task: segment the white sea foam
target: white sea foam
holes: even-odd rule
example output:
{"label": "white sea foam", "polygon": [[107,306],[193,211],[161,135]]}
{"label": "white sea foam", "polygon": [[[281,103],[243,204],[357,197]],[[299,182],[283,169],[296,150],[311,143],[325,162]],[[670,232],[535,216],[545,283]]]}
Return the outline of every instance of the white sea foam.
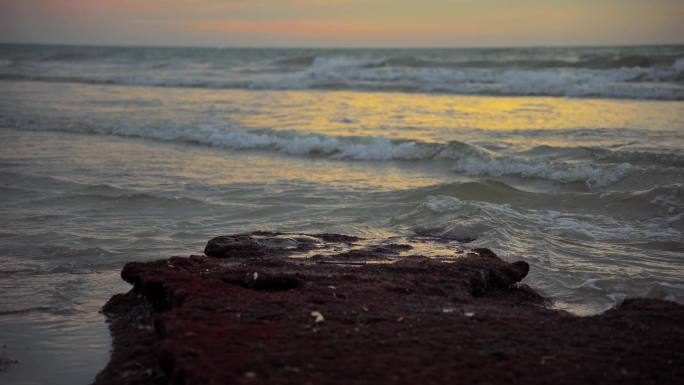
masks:
{"label": "white sea foam", "polygon": [[136,57],[123,57],[116,60],[98,60],[96,55],[64,55],[47,60],[43,57],[28,59],[24,57],[0,57],[0,79],[27,79],[43,81],[221,89],[344,89],[485,95],[530,95],[677,100],[684,100],[684,57],[674,58],[670,55],[653,58],[644,55],[641,60],[633,61],[629,56],[620,60],[607,55],[600,60],[567,61],[552,54],[548,57],[537,60],[528,53],[511,52],[513,60],[495,56],[483,61],[477,59],[480,54],[470,52],[465,57],[443,52],[433,59],[420,52],[411,53],[403,52],[371,55],[364,51],[352,51],[342,54],[310,54],[293,58],[282,57],[276,52],[263,52],[266,57],[272,56],[273,61],[256,60],[236,53],[234,57],[216,57],[211,55],[190,59],[182,51],[179,58],[170,50],[170,59],[156,57],[146,60]]}
{"label": "white sea foam", "polygon": [[612,166],[604,166],[593,164],[579,164],[559,161],[529,160],[508,157],[494,158],[468,157],[457,160],[454,170],[475,176],[498,176],[511,175],[529,178],[542,178],[565,183],[576,182],[584,182],[590,189],[608,186],[624,178],[635,167],[628,163],[623,163]]}
{"label": "white sea foam", "polygon": [[341,58],[321,58],[321,64],[312,66],[308,71],[308,87],[315,88],[333,82],[352,88],[388,90],[397,89],[414,92],[440,92],[461,94],[510,95],[537,95],[583,97],[591,96],[623,98],[666,99],[679,100],[684,99],[684,86],[675,82],[683,76],[677,61],[672,67],[643,68],[639,67],[604,69],[571,68],[530,69],[402,67],[382,66],[382,61]]}
{"label": "white sea foam", "polygon": [[195,140],[211,145],[234,149],[252,149],[271,150],[292,155],[325,156],[337,159],[362,160],[414,160],[429,159],[434,156],[434,150],[417,142],[409,141],[401,142],[382,137],[341,137],[316,134],[304,134],[292,132],[274,132],[262,133],[243,130],[233,130],[222,132],[212,132],[207,137],[199,138],[195,137]]}
{"label": "white sea foam", "polygon": [[298,156],[322,157],[340,160],[369,161],[427,161],[453,162],[453,171],[471,176],[510,176],[545,179],[561,183],[585,183],[589,189],[602,188],[618,182],[639,168],[629,163],[582,163],[548,160],[541,158],[530,159],[523,154],[519,156],[503,156],[475,145],[457,141],[442,143],[432,143],[410,140],[398,140],[380,136],[336,136],[314,133],[260,129],[249,130],[228,124],[174,125],[168,122],[164,126],[123,124],[112,126],[54,122],[22,121],[4,121],[0,120],[0,124],[8,126],[20,126],[24,129],[57,130],[143,138],[167,141],[192,143],[235,150],[260,150]]}
{"label": "white sea foam", "polygon": [[678,59],[673,63],[672,68],[675,71],[680,72],[684,72],[684,57],[682,57]]}
{"label": "white sea foam", "polygon": [[375,67],[381,65],[385,62],[384,58],[361,57],[341,56],[334,56],[332,57],[316,57],[312,64],[312,68],[325,70],[330,69],[338,70],[341,68],[364,68]]}
{"label": "white sea foam", "polygon": [[96,133],[130,137],[137,137],[167,141],[188,142],[236,150],[263,150],[301,156],[317,156],[343,160],[376,161],[399,160],[430,160],[449,150],[449,144],[431,144],[422,142],[393,140],[385,137],[373,136],[337,136],[289,131],[249,130],[228,127],[224,125],[206,124],[196,127],[157,127],[149,126],[143,127],[122,125],[114,127],[97,127],[78,125],[64,127],[60,126],[59,130]]}
{"label": "white sea foam", "polygon": [[486,234],[490,231],[496,231],[505,234],[520,232],[526,233],[531,237],[541,233],[569,239],[606,242],[622,242],[636,239],[665,240],[676,239],[682,235],[679,230],[663,225],[662,219],[635,224],[602,215],[571,214],[553,210],[533,210],[517,208],[509,204],[500,204],[476,201],[469,201],[450,196],[430,196],[418,206],[417,210],[405,217],[416,225],[423,227],[441,228],[442,235],[447,235],[457,238],[467,235],[473,238],[484,237],[488,239],[500,238],[502,234]]}

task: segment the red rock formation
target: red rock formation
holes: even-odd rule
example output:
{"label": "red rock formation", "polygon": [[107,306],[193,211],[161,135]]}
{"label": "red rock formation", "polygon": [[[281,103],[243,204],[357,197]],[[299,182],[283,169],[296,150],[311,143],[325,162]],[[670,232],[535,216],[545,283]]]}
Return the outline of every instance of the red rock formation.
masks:
{"label": "red rock formation", "polygon": [[[248,236],[215,239],[207,246],[207,253],[224,259],[197,256],[126,265],[121,276],[135,286],[128,294],[114,296],[103,309],[111,322],[114,349],[110,363],[97,377],[96,384],[381,384],[443,384],[466,383],[497,384],[588,384],[592,383],[651,384],[684,384],[684,307],[668,301],[629,299],[617,308],[593,317],[579,317],[544,307],[545,299],[518,282],[529,272],[526,262],[506,263],[486,248],[447,262],[417,257],[406,258],[391,264],[325,264],[286,258],[288,252],[274,248],[273,234],[260,234],[259,239]],[[321,242],[355,242],[326,234]],[[378,248],[368,248],[367,261],[378,257]],[[289,250],[305,250],[294,243]],[[357,249],[356,261],[365,252]],[[239,243],[238,252],[230,248]]]}

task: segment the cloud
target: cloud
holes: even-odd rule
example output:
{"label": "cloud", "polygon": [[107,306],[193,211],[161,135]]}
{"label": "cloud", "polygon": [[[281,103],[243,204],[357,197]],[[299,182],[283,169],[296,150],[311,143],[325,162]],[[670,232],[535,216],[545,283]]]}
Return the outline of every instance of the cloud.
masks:
{"label": "cloud", "polygon": [[185,23],[186,28],[196,32],[200,31],[245,32],[266,34],[276,36],[289,36],[304,37],[308,36],[327,37],[354,36],[385,35],[390,32],[385,28],[375,25],[347,23],[315,22],[317,21],[284,21],[280,22],[276,21],[253,22],[227,21],[225,22],[201,22]]}
{"label": "cloud", "polygon": [[260,45],[350,45],[427,46],[571,44],[678,43],[684,35],[684,10],[680,0],[655,0],[648,2],[633,0],[521,0],[514,2],[488,0],[0,0],[0,37],[5,41],[28,42],[62,42],[104,44]]}

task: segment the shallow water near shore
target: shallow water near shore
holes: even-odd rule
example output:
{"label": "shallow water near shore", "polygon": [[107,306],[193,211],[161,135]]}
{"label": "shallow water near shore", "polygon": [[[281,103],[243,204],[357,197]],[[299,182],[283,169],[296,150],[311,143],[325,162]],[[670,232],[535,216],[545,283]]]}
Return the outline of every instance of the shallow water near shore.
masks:
{"label": "shallow water near shore", "polygon": [[107,361],[109,341],[106,325],[98,310],[111,295],[129,289],[117,276],[125,262],[201,253],[207,240],[218,235],[259,230],[338,233],[377,239],[418,235],[433,237],[437,243],[467,241],[462,247],[489,247],[508,261],[523,259],[532,265],[525,282],[553,300],[555,307],[584,315],[603,311],[629,295],[684,301],[684,104],[678,100],[604,99],[517,96],[513,97],[353,89],[333,90],[286,90],[153,86],[6,78],[0,81],[0,291],[0,343],[8,346],[1,352],[21,362],[0,374],[9,383],[88,383]]}

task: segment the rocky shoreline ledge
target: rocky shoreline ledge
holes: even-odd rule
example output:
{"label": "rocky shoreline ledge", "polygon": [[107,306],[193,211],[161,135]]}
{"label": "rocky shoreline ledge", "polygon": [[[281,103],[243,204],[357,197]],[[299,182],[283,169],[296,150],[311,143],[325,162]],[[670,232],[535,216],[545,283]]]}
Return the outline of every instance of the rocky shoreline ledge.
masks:
{"label": "rocky shoreline ledge", "polygon": [[113,296],[104,307],[113,339],[113,352],[108,366],[97,376],[95,384],[446,384],[458,383],[513,384],[669,384],[684,383],[684,305],[653,299],[628,299],[617,307],[597,316],[581,317],[548,308],[546,299],[519,282],[528,274],[529,266],[524,262],[507,263],[487,249],[469,249],[455,245],[444,245],[439,254],[429,255],[423,239],[392,239],[379,242],[333,234],[290,234],[261,232],[212,238],[202,256],[176,257],[160,261],[126,263],[121,277],[134,286],[130,292]]}

